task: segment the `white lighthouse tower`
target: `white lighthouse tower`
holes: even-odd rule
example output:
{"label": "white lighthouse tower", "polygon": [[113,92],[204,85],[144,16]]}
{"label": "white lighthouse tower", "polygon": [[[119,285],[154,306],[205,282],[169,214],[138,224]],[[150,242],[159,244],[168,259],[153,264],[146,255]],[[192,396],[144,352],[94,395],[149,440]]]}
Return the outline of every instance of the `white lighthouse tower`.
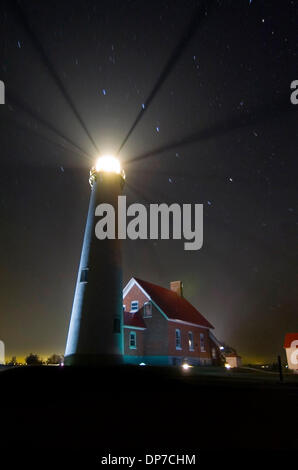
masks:
{"label": "white lighthouse tower", "polygon": [[[96,221],[95,216],[95,210],[98,205],[106,203],[114,206],[116,225],[118,218],[118,197],[121,193],[124,185],[125,176],[118,160],[113,157],[106,156],[98,159],[95,167],[91,169],[90,174],[91,195],[83,244],[73,304],[64,360],[65,365],[94,365],[122,363],[123,347],[122,324],[123,320],[121,242],[118,238],[100,240],[96,237],[95,230]],[[115,233],[118,233],[117,225]]]}

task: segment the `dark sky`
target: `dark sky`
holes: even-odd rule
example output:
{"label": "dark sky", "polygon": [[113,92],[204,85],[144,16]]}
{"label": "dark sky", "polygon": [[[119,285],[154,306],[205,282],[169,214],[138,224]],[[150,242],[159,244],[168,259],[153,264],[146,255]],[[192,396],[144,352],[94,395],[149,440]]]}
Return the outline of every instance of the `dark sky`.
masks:
{"label": "dark sky", "polygon": [[[127,178],[126,192],[129,202],[204,203],[204,246],[199,252],[183,251],[183,241],[126,241],[123,245],[124,281],[136,276],[167,287],[171,280],[183,279],[185,296],[215,325],[215,334],[232,346],[247,360],[273,360],[281,351],[285,332],[297,331],[297,296],[295,288],[297,209],[297,176],[298,108],[290,103],[290,83],[298,78],[298,5],[296,1],[222,0],[213,2],[198,23],[196,33],[169,74],[120,153]],[[190,0],[36,1],[0,2],[0,78],[6,85],[6,104],[0,106],[1,180],[0,216],[0,338],[5,342],[8,356],[35,352],[43,355],[64,352],[90,192],[87,175],[99,152],[112,154],[117,151],[188,25],[199,2]]]}

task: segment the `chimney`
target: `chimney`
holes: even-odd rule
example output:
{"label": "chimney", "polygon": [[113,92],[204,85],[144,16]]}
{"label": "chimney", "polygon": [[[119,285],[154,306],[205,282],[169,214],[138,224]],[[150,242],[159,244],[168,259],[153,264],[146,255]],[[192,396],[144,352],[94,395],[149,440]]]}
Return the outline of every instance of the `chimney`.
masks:
{"label": "chimney", "polygon": [[183,285],[182,281],[173,281],[171,282],[170,283],[170,290],[171,290],[177,294],[181,297],[183,297]]}

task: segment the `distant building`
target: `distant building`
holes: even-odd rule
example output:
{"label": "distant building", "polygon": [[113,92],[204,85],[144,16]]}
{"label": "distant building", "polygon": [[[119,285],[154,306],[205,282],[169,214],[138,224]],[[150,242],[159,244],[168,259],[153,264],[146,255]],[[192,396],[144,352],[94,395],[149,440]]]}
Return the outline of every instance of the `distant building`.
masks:
{"label": "distant building", "polygon": [[285,337],[284,346],[286,353],[287,356],[288,368],[296,373],[298,373],[298,333],[287,333]]}
{"label": "distant building", "polygon": [[183,297],[183,287],[181,281],[170,282],[170,289],[165,288],[133,277],[123,290],[123,311],[124,319],[123,323],[124,339],[124,362],[138,364],[142,363],[154,365],[179,365],[185,362],[194,365],[216,365],[220,363],[220,344],[212,332],[214,328],[202,314]]}
{"label": "distant building", "polygon": [[225,356],[226,364],[227,364],[232,368],[242,367],[241,366],[242,362],[241,357],[236,354],[232,353],[228,354],[225,354]]}

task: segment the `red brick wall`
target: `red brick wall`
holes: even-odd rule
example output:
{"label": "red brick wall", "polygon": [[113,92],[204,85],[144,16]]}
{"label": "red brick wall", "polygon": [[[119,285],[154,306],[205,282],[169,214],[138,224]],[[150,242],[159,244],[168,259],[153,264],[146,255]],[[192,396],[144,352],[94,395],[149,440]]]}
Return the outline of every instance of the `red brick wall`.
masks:
{"label": "red brick wall", "polygon": [[144,319],[147,328],[144,332],[144,355],[154,356],[158,355],[159,356],[168,355],[168,322],[166,319],[155,306],[152,305],[152,317]]}
{"label": "red brick wall", "polygon": [[[168,355],[168,322],[160,312],[152,304],[152,317],[144,319],[146,325],[146,329],[143,334],[143,341],[144,355]],[[124,298],[122,303],[126,306],[126,311],[130,311],[131,302],[135,300],[139,300],[139,310],[143,306],[145,302],[148,302],[148,298],[144,294],[137,285],[134,285]],[[128,337],[124,336],[125,352],[127,349]],[[124,354],[137,354],[132,352],[133,350],[128,349],[128,353]],[[141,310],[141,315],[144,315]],[[127,331],[127,328],[123,329]]]}
{"label": "red brick wall", "polygon": [[126,307],[126,311],[130,312],[131,302],[131,301],[138,300],[139,302],[139,310],[143,305],[144,303],[148,301],[148,299],[138,287],[139,286],[134,285],[131,289],[123,299],[123,303]]}
{"label": "red brick wall", "polygon": [[[170,322],[161,314],[159,310],[152,305],[152,318],[145,318],[146,330],[135,330],[137,333],[137,350],[129,349],[128,335],[129,329],[124,327],[124,354],[137,355],[160,356],[165,355],[211,359],[211,345],[208,330],[200,327],[186,325],[182,323]],[[145,294],[141,291],[137,285],[134,285],[123,299],[123,303],[126,307],[126,311],[130,311],[131,301],[139,300],[139,310],[148,300]],[[176,350],[175,331],[177,327],[181,332],[181,340],[182,350]],[[194,351],[189,351],[188,336],[188,331],[192,331],[194,340]],[[201,352],[200,347],[200,333],[205,334],[205,352]]]}
{"label": "red brick wall", "polygon": [[[139,330],[131,328],[124,328],[124,354],[127,355],[140,356],[144,355],[144,330]],[[130,349],[129,346],[129,335],[130,331],[132,331],[136,332],[136,344],[137,348],[135,349]]]}
{"label": "red brick wall", "polygon": [[[198,327],[184,324],[183,323],[169,322],[168,334],[169,350],[169,355],[174,356],[183,356],[192,357],[211,358],[210,341],[209,337],[208,330],[203,328]],[[176,350],[176,337],[175,330],[180,328],[181,334],[181,344],[182,350]],[[193,332],[194,344],[194,351],[189,351],[188,336],[189,331]],[[203,333],[205,336],[205,346],[206,352],[201,352],[200,347],[200,333]]]}
{"label": "red brick wall", "polygon": [[[142,356],[144,353],[144,330],[138,330],[131,328],[124,328],[124,354],[134,356]],[[130,311],[131,306],[131,302],[138,299],[139,305],[139,310],[148,299],[138,287],[135,284],[128,293],[123,299],[123,305],[125,305],[125,310]],[[129,331],[135,331],[137,339],[137,349],[129,349]]]}

